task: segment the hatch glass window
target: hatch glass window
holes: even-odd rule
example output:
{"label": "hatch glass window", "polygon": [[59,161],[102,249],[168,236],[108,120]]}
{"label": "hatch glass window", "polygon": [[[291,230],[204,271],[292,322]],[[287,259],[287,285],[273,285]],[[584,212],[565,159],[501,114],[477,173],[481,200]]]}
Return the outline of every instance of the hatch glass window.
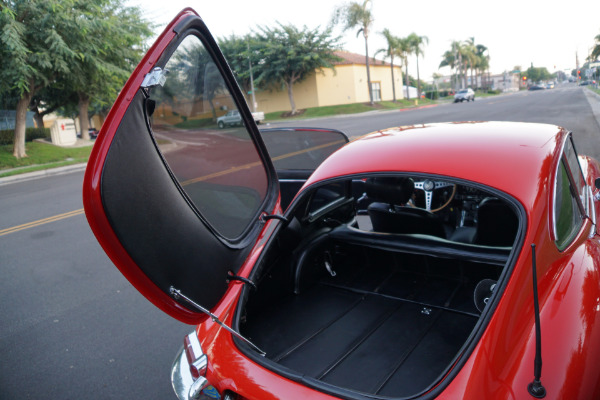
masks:
{"label": "hatch glass window", "polygon": [[[255,218],[267,194],[268,176],[258,151],[243,123],[235,102],[210,54],[198,37],[191,35],[184,38],[164,67],[167,72],[164,85],[151,88],[148,104],[149,123],[156,141],[170,169],[199,213],[219,234],[228,239],[238,238]],[[227,122],[225,129],[219,129],[219,125],[225,118]]]}

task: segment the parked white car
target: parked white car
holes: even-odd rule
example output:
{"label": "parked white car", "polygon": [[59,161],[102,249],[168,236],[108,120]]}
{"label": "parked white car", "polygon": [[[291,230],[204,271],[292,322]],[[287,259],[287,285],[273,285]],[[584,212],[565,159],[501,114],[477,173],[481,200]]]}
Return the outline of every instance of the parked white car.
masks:
{"label": "parked white car", "polygon": [[[238,110],[230,110],[224,115],[218,118],[217,119],[217,123],[218,127],[222,129],[228,126],[238,125],[242,125],[242,119],[240,114]],[[255,121],[257,125],[261,123],[264,119],[264,112],[253,112],[252,114]]]}
{"label": "parked white car", "polygon": [[468,89],[462,89],[457,92],[454,97],[454,102],[473,101],[474,101],[475,97],[475,93],[474,92],[471,88],[466,88]]}

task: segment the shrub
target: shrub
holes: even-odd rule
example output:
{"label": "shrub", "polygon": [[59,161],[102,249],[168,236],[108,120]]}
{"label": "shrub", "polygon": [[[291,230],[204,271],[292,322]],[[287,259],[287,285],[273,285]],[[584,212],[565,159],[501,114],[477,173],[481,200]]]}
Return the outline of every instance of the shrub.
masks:
{"label": "shrub", "polygon": [[[26,128],[26,142],[30,142],[35,139],[42,138],[46,138],[50,137],[50,128]],[[0,130],[0,145],[12,145],[14,142],[14,130]]]}
{"label": "shrub", "polygon": [[439,91],[439,97],[443,97],[452,96],[455,94],[454,90],[450,89],[444,89]]}
{"label": "shrub", "polygon": [[428,91],[424,93],[426,99],[436,100],[439,98],[439,94],[438,91]]}

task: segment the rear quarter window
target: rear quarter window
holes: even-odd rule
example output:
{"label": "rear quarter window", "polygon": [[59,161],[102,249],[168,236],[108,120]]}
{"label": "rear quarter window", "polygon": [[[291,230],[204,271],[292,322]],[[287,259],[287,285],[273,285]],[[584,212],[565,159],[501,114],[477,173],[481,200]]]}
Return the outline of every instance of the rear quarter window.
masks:
{"label": "rear quarter window", "polygon": [[563,250],[572,242],[583,223],[581,211],[577,202],[577,190],[570,180],[564,160],[561,160],[556,178],[553,210],[554,214],[554,224],[555,242],[559,250]]}

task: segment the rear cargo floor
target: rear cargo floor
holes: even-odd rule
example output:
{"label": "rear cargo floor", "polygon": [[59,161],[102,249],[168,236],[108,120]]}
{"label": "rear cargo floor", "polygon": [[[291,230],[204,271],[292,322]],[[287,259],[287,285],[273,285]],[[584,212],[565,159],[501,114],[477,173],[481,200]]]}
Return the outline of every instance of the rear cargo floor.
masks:
{"label": "rear cargo floor", "polygon": [[267,358],[300,373],[343,388],[384,396],[400,397],[414,395],[429,388],[450,365],[476,324],[478,316],[469,304],[473,292],[470,284],[446,278],[435,278],[414,273],[389,269],[377,277],[371,272],[368,279],[356,275],[321,281],[301,294],[289,296],[268,307],[264,307],[255,315],[249,316],[242,332],[267,353]]}

